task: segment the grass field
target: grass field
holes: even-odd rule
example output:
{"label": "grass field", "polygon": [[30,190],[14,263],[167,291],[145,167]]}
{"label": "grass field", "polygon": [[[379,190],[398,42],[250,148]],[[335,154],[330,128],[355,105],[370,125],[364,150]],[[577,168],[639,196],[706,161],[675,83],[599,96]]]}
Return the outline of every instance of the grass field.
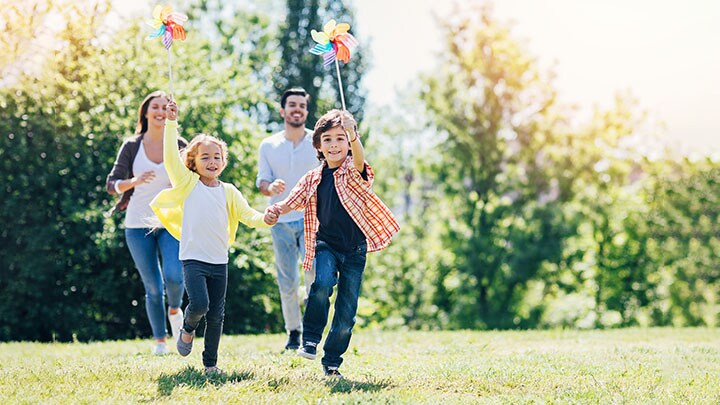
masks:
{"label": "grass field", "polygon": [[202,339],[198,339],[193,353],[185,359],[178,355],[154,356],[150,354],[151,342],[141,340],[66,344],[0,343],[0,403],[137,403],[141,402],[270,403],[563,403],[720,403],[720,329],[625,329],[604,331],[440,332],[390,332],[356,331],[341,370],[346,378],[342,380],[324,378],[319,359],[310,361],[280,350],[286,338],[281,335],[222,336],[219,365],[227,375],[206,378],[202,371],[201,357]]}

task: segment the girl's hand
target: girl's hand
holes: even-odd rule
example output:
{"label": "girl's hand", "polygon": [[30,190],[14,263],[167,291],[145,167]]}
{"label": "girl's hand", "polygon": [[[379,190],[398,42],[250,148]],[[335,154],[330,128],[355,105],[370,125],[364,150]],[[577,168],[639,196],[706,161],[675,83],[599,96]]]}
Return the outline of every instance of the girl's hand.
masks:
{"label": "girl's hand", "polygon": [[178,107],[175,101],[174,100],[170,100],[167,105],[166,110],[167,119],[172,120],[177,120],[178,116]]}
{"label": "girl's hand", "polygon": [[269,206],[271,207],[266,208],[264,217],[263,219],[265,223],[269,225],[273,225],[277,223],[278,218],[278,214],[273,206]]}

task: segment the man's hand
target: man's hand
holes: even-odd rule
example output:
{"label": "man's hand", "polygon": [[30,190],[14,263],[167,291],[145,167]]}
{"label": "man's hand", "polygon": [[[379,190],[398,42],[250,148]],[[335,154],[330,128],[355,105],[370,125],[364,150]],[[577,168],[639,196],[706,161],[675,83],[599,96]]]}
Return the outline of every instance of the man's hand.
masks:
{"label": "man's hand", "polygon": [[277,179],[271,183],[267,189],[271,196],[272,195],[280,194],[284,192],[286,187],[286,183],[281,179]]}

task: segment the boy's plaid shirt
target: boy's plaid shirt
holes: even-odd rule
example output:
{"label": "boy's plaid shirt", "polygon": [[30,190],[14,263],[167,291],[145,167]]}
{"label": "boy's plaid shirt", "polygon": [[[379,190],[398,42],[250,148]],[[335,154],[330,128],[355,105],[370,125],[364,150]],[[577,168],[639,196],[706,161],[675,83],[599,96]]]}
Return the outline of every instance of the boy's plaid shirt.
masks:
{"label": "boy's plaid shirt", "polygon": [[[360,173],[354,168],[352,156],[348,156],[343,163],[334,173],[335,187],[342,205],[366,237],[368,252],[378,251],[388,246],[391,241],[393,234],[399,231],[399,226],[391,211],[371,189],[375,174],[369,164],[365,162],[367,181],[363,179]],[[317,215],[317,187],[321,180],[324,164],[305,174],[291,192],[284,203],[292,209],[300,211],[304,210],[304,224],[306,252],[302,267],[307,271],[311,270],[316,248],[316,235],[319,228],[319,221]]]}

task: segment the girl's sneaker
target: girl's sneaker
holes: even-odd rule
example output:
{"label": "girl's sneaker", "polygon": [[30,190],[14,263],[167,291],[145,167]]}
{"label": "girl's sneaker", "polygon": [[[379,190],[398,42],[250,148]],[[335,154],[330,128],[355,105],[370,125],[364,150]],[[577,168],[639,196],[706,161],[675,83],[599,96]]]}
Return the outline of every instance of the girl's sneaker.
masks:
{"label": "girl's sneaker", "polygon": [[156,355],[164,355],[168,354],[168,350],[167,347],[166,342],[156,342],[156,344],[153,350],[153,354]]}
{"label": "girl's sneaker", "polygon": [[[179,354],[184,357],[189,355],[191,353],[194,340],[195,331],[191,334],[186,333],[182,327],[180,330],[178,339],[176,345]],[[194,338],[188,343],[184,342],[182,338],[183,334],[191,335]]]}
{"label": "girl's sneaker", "polygon": [[211,366],[213,367],[205,367],[205,369],[204,371],[206,375],[224,375],[224,374],[223,370],[222,370],[216,366]]}
{"label": "girl's sneaker", "polygon": [[174,341],[175,341],[179,338],[180,330],[183,326],[184,319],[184,315],[181,309],[178,307],[178,312],[174,314],[170,314],[169,308],[168,311],[168,318],[170,323],[172,336]]}

